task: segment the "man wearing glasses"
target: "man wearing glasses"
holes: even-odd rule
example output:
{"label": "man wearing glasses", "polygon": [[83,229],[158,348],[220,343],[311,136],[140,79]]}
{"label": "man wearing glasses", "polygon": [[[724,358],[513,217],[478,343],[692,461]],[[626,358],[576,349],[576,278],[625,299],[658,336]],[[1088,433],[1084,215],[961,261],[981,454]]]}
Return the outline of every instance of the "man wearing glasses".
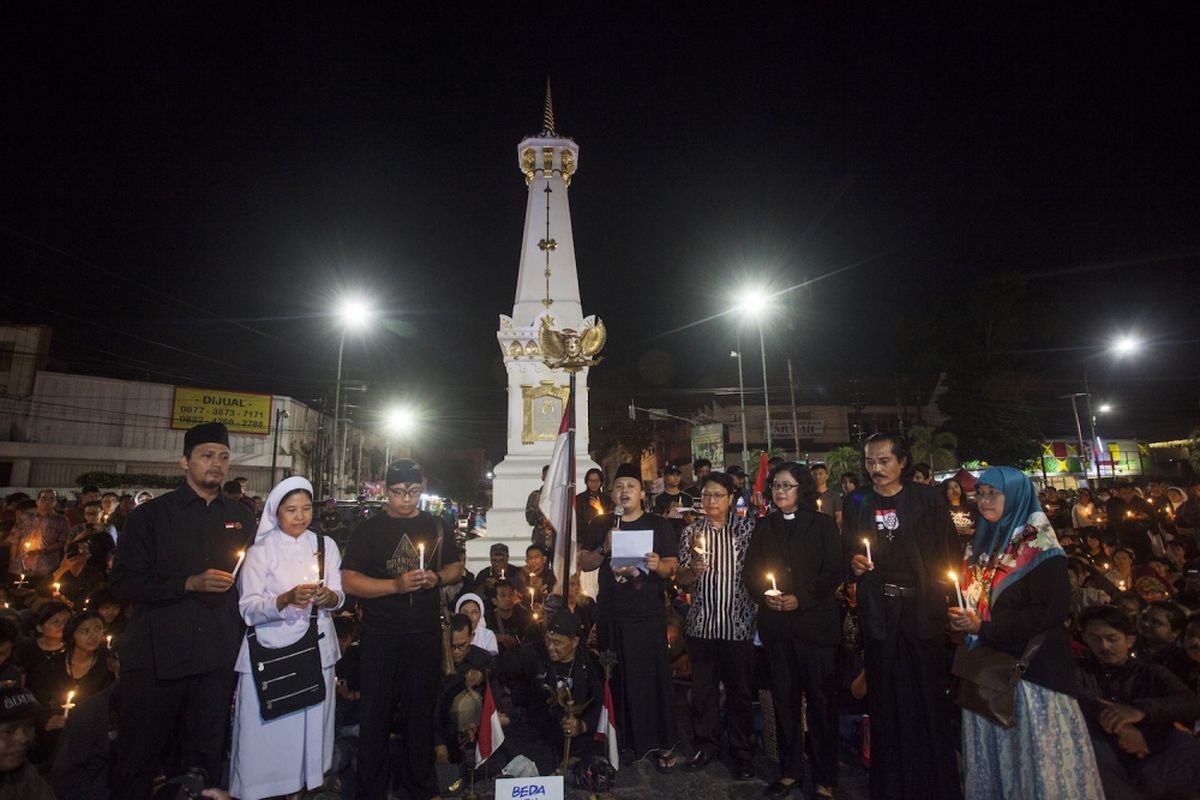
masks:
{"label": "man wearing glasses", "polygon": [[387,499],[384,512],[360,523],[351,535],[342,564],[343,588],[362,602],[361,668],[361,718],[359,764],[359,798],[385,800],[389,786],[388,742],[396,709],[400,708],[400,763],[395,765],[402,787],[411,797],[432,797],[439,794],[434,762],[434,724],[440,674],[441,628],[439,586],[460,580],[463,569],[453,531],[418,506],[425,482],[421,466],[408,458],[391,463],[386,473]]}

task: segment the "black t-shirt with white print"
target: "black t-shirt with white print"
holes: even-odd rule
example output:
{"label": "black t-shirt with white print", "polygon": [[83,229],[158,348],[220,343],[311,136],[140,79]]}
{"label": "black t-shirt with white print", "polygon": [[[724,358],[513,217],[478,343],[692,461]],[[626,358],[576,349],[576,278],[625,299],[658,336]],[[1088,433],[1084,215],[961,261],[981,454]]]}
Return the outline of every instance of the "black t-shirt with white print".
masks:
{"label": "black t-shirt with white print", "polygon": [[[358,524],[351,537],[341,564],[342,569],[356,571],[370,578],[390,579],[420,567],[419,545],[424,544],[424,568],[435,570],[458,559],[458,550],[453,531],[426,512],[420,512],[415,518],[397,518],[381,513]],[[404,594],[391,594],[376,598],[360,600],[363,610],[363,632],[376,634],[399,634],[440,631],[439,591],[435,588]]]}

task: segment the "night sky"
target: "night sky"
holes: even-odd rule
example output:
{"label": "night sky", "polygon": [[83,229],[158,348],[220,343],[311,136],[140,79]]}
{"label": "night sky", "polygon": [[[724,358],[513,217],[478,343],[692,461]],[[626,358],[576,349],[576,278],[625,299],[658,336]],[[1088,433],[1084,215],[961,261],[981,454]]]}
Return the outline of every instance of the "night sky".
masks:
{"label": "night sky", "polygon": [[[1102,9],[959,15],[817,9],[784,13],[738,10],[701,20],[682,4],[672,13],[595,3],[530,4],[482,17],[484,4],[384,5],[243,4],[227,14],[191,3],[101,10],[58,4],[6,25],[0,257],[7,277],[2,317],[54,325],[56,366],[101,374],[286,394],[307,400],[332,393],[338,330],[330,315],[342,290],[367,290],[386,314],[367,335],[347,342],[347,376],[368,383],[359,418],[399,397],[426,406],[438,446],[485,446],[496,461],[504,454],[504,378],[495,337],[498,313],[511,313],[526,197],[515,144],[540,129],[545,77],[551,76],[559,132],[578,141],[581,161],[570,195],[584,309],[609,325],[608,360],[592,377],[628,381],[643,403],[686,411],[690,389],[728,385],[734,328],[729,316],[694,325],[729,307],[739,287],[755,279],[777,290],[813,279],[808,291],[783,294],[767,337],[773,385],[785,386],[784,355],[795,357],[807,396],[839,397],[849,377],[892,379],[918,369],[907,357],[935,305],[964,295],[984,277],[1010,271],[1032,276],[1047,302],[1023,347],[1048,399],[1047,433],[1068,431],[1069,407],[1052,396],[1080,389],[1085,362],[1097,394],[1119,405],[1109,429],[1151,438],[1183,435],[1197,419],[1200,228],[1197,19]],[[1151,348],[1134,363],[1116,364],[1095,349],[1126,330],[1146,336]]]}

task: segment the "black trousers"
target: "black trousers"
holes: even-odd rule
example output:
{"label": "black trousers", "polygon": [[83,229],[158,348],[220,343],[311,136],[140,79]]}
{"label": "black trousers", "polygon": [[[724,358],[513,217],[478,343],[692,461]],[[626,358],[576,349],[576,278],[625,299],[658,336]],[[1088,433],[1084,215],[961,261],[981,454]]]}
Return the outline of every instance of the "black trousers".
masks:
{"label": "black trousers", "polygon": [[392,635],[364,634],[361,641],[361,675],[360,734],[357,797],[361,800],[386,800],[391,772],[388,760],[389,742],[397,707],[400,711],[398,730],[401,756],[395,765],[400,785],[415,800],[433,797],[439,793],[434,763],[434,722],[440,673],[441,637],[439,631]]}
{"label": "black trousers", "polygon": [[837,786],[838,766],[838,724],[836,664],[837,646],[812,646],[793,639],[779,642],[764,642],[776,715],[782,778],[803,779],[804,738],[801,715],[802,695],[807,697],[806,715],[814,784],[830,787]]}
{"label": "black trousers", "polygon": [[752,693],[754,652],[752,641],[694,638],[689,636],[687,640],[693,675],[691,708],[695,731],[696,750],[715,756],[720,752],[721,733],[720,684],[725,685],[725,719],[730,755],[734,760],[750,760],[752,753],[752,734],[753,726]]}
{"label": "black trousers", "polygon": [[[167,776],[192,767],[204,768],[213,786],[221,777],[225,740],[236,676],[231,662],[227,667],[198,675],[168,680],[156,679],[152,670],[140,669],[121,672],[117,706],[119,731],[110,782],[113,800],[148,800],[152,795],[152,781],[160,767],[166,767]],[[179,755],[179,764],[163,764],[168,749],[173,743]]]}
{"label": "black trousers", "polygon": [[952,731],[952,722],[955,712],[948,696],[949,676],[946,647],[942,639],[922,639],[918,632],[916,603],[913,599],[885,598],[884,609],[887,615],[887,639],[866,638],[864,642],[865,667],[868,690],[867,701],[871,724],[870,797],[874,800],[907,800],[916,796],[932,800],[957,800],[962,797],[955,754],[958,743]]}

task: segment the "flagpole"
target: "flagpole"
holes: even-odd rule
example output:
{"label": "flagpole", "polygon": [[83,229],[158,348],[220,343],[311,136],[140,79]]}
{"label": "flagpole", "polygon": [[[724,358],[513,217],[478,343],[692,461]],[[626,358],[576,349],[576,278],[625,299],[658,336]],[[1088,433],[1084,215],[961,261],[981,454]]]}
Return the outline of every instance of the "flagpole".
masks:
{"label": "flagpole", "polygon": [[563,554],[561,562],[562,570],[553,592],[561,596],[566,608],[567,590],[572,572],[572,557],[571,546],[574,539],[576,483],[577,479],[576,456],[576,413],[575,404],[576,382],[576,371],[569,371],[568,416],[569,489],[568,494],[567,524],[562,546]]}

